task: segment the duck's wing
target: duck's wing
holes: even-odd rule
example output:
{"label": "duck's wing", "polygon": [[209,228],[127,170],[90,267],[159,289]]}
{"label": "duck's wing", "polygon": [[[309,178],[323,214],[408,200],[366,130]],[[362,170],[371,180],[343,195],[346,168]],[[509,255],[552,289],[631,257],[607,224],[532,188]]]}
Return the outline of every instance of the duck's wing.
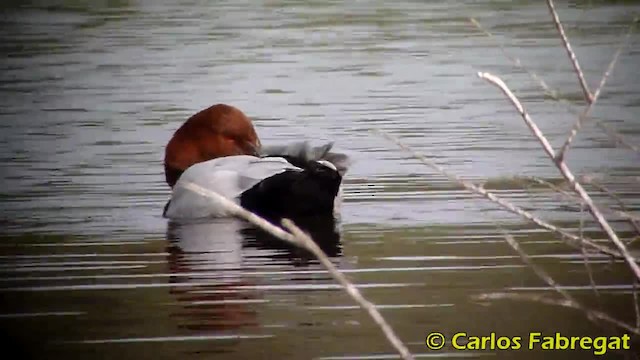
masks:
{"label": "duck's wing", "polygon": [[238,196],[243,192],[251,188],[261,181],[288,170],[292,170],[301,171],[301,169],[293,165],[283,158],[279,157],[275,157],[257,158],[253,157],[248,163],[246,167],[239,172],[238,183],[240,191],[237,195]]}
{"label": "duck's wing", "polygon": [[261,147],[258,152],[260,156],[265,157],[282,156],[297,159],[303,162],[326,160],[335,165],[341,176],[344,176],[351,164],[349,157],[345,154],[330,151],[335,143],[331,142],[318,146],[311,146],[308,141],[301,141],[283,145],[266,145]]}
{"label": "duck's wing", "polygon": [[229,215],[225,208],[210,199],[185,188],[185,184],[192,183],[218,194],[237,203],[241,194],[263,180],[287,170],[300,170],[282,158],[258,158],[246,155],[219,158],[196,164],[188,168],[179,179],[173,190],[171,198],[165,210],[164,216],[173,219],[193,219],[211,217],[220,217]]}

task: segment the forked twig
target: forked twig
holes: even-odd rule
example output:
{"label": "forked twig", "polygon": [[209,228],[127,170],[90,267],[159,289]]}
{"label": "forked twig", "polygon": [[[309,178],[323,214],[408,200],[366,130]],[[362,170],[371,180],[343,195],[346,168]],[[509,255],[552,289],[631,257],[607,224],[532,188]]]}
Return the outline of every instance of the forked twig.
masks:
{"label": "forked twig", "polygon": [[496,86],[506,95],[522,117],[526,124],[541,144],[544,150],[576,193],[580,196],[587,206],[592,215],[610,239],[619,250],[625,260],[637,278],[640,279],[640,268],[636,262],[635,258],[629,253],[624,243],[618,237],[600,211],[595,205],[589,195],[584,189],[580,183],[576,181],[575,177],[564,161],[558,161],[554,151],[547,139],[531,118],[517,98],[500,78],[488,73],[478,73],[479,77],[484,79]]}
{"label": "forked twig", "polygon": [[187,189],[208,198],[221,206],[234,216],[242,218],[261,228],[276,237],[306,249],[316,256],[320,262],[327,270],[332,277],[342,285],[344,290],[350,295],[355,302],[362,307],[380,328],[388,341],[396,349],[403,359],[408,360],[415,359],[390,326],[378,311],[374,304],[365,299],[360,292],[333,264],[327,256],[308,235],[304,234],[291,220],[283,219],[282,223],[291,233],[285,231],[253,213],[248,211],[230,200],[214,192],[200,186],[194,183],[189,182],[183,185]]}
{"label": "forked twig", "polygon": [[[545,82],[543,78],[533,71],[524,66],[520,59],[511,55],[500,42],[496,40],[493,34],[486,29],[474,18],[469,18],[470,22],[479,30],[495,42],[495,43],[501,50],[506,58],[507,58],[518,68],[525,72],[538,84],[545,94],[553,99],[562,103],[567,106],[570,112],[579,116],[583,112],[579,112],[573,108],[573,104],[571,102],[560,96],[558,91],[552,88]],[[640,146],[636,146],[626,139],[623,135],[619,133],[611,126],[597,119],[592,119],[598,127],[602,129],[613,141],[616,145],[620,144],[635,152],[640,152]],[[633,28],[638,21],[638,18],[635,18],[630,26],[629,31],[632,31]],[[619,48],[620,51],[625,43],[622,43]]]}
{"label": "forked twig", "polygon": [[635,18],[618,48],[602,76],[599,84],[592,97],[591,101],[580,114],[572,127],[569,134],[557,155],[557,160],[562,161],[571,144],[581,127],[585,119],[589,116],[597,101],[605,85],[608,78],[614,69],[618,59],[630,37],[635,26],[636,20]]}
{"label": "forked twig", "polygon": [[564,46],[570,59],[579,80],[582,89],[584,94],[585,99],[587,103],[593,103],[593,96],[589,89],[588,85],[586,81],[583,73],[581,69],[577,58],[571,47],[570,43],[566,35],[563,27],[561,23],[552,0],[547,0],[547,4],[555,25],[558,31]]}

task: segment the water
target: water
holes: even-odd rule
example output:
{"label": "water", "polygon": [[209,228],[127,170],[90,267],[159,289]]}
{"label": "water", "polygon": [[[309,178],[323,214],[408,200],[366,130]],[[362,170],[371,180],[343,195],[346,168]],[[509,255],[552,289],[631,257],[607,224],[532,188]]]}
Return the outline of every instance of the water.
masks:
{"label": "water", "polygon": [[[594,255],[589,260],[601,297],[594,297],[580,251],[449,182],[372,130],[389,132],[456,174],[481,184],[537,215],[577,232],[580,207],[542,186],[532,186],[525,178],[534,176],[559,184],[560,177],[511,105],[497,89],[474,75],[480,70],[500,75],[522,101],[553,145],[560,146],[576,117],[564,106],[544,96],[537,84],[502,55],[496,40],[568,99],[579,102],[582,94],[544,4],[458,1],[437,4],[407,1],[329,2],[291,0],[257,2],[105,2],[99,5],[64,1],[1,4],[0,60],[0,220],[4,229],[0,251],[1,328],[5,342],[36,358],[276,358],[363,359],[393,357],[393,351],[370,320],[305,253],[271,240],[233,219],[177,228],[160,216],[169,194],[162,171],[163,148],[173,132],[189,115],[216,102],[236,105],[252,118],[263,143],[278,143],[307,138],[317,143],[332,141],[355,161],[345,180],[345,201],[339,223],[317,227],[314,232],[335,262],[381,311],[415,355],[451,357],[568,356],[567,352],[489,351],[427,350],[423,340],[430,331],[527,336],[531,331],[598,336],[621,334],[618,328],[591,323],[578,311],[526,301],[477,301],[478,294],[507,291],[557,297],[505,242],[495,223],[509,230],[533,258],[577,299],[630,324],[635,323],[630,275],[623,263]],[[631,3],[569,2],[557,6],[590,85],[594,89],[639,6]],[[581,131],[567,158],[575,174],[596,174],[635,211],[640,205],[639,154],[615,145],[592,122]],[[640,144],[639,35],[634,32],[592,115],[617,129],[633,144]],[[476,17],[496,38],[491,40],[468,21]],[[627,222],[613,222],[624,239],[633,237]],[[583,224],[589,235],[601,238],[593,221]],[[615,206],[615,202],[593,190],[596,201]]]}

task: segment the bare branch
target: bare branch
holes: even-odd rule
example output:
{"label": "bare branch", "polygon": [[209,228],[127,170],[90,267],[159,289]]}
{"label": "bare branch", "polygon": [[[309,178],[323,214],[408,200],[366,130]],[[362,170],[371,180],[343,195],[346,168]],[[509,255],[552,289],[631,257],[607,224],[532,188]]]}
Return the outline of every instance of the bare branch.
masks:
{"label": "bare branch", "polygon": [[565,141],[557,155],[558,161],[562,161],[571,144],[581,127],[583,122],[590,114],[595,105],[608,78],[613,71],[619,57],[627,43],[635,27],[636,19],[634,19],[625,36],[621,42],[605,71],[598,86],[593,95],[591,102],[589,103],[578,117]]}
{"label": "bare branch", "polygon": [[398,352],[404,360],[410,360],[415,359],[404,344],[397,336],[393,330],[378,311],[373,303],[366,300],[359,291],[331,262],[327,256],[308,235],[304,234],[291,220],[283,219],[282,223],[291,233],[285,231],[262,218],[246,210],[232,201],[214,192],[200,186],[194,183],[187,183],[182,185],[187,189],[208,198],[226,209],[233,215],[244,219],[266,231],[276,237],[306,249],[316,256],[320,262],[327,270],[333,278],[341,284],[348,295],[366,311],[380,328],[387,339]]}
{"label": "bare branch", "polygon": [[593,103],[593,96],[589,89],[588,84],[587,84],[583,73],[581,69],[577,58],[571,47],[570,43],[566,35],[563,27],[561,23],[552,0],[547,0],[547,4],[557,30],[558,30],[559,34],[576,73],[583,91],[585,99],[587,103]]}
{"label": "bare branch", "polygon": [[637,278],[640,279],[640,268],[636,262],[635,258],[629,253],[624,243],[620,240],[615,232],[595,205],[591,198],[581,185],[576,180],[573,174],[564,161],[556,161],[556,157],[553,149],[546,138],[525,110],[523,106],[507,86],[500,78],[488,73],[478,73],[478,76],[497,86],[510,100],[534,135],[542,145],[544,150],[576,193],[582,198],[592,215],[609,238],[620,251],[620,252]]}

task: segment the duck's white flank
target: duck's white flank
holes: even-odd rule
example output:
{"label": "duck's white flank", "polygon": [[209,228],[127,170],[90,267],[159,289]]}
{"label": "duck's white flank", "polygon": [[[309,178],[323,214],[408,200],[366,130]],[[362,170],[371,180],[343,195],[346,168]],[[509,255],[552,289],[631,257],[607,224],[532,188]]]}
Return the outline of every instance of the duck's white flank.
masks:
{"label": "duck's white flank", "polygon": [[173,189],[170,203],[165,214],[166,217],[174,219],[192,219],[210,217],[221,217],[230,215],[223,209],[213,206],[209,199],[184,188],[183,184],[190,182],[215,192],[239,204],[239,196],[244,192],[263,180],[288,170],[302,171],[284,159],[277,157],[259,158],[248,155],[235,156],[219,158],[196,164],[190,167],[183,173]]}

